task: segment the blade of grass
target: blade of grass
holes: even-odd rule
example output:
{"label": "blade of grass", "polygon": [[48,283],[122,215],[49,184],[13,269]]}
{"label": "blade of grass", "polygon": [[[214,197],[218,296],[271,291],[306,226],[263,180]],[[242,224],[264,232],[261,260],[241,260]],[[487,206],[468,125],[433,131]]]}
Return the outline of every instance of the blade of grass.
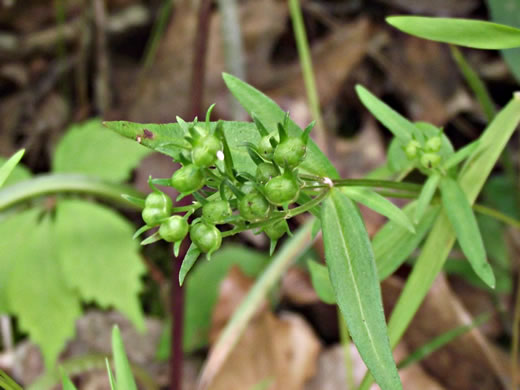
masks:
{"label": "blade of grass", "polygon": [[133,376],[131,367],[126,354],[122,338],[118,327],[114,326],[112,333],[112,350],[116,375],[116,384],[117,390],[138,390]]}
{"label": "blade of grass", "polygon": [[24,155],[25,151],[26,150],[22,149],[9,158],[0,168],[0,187],[2,187],[8,177]]}

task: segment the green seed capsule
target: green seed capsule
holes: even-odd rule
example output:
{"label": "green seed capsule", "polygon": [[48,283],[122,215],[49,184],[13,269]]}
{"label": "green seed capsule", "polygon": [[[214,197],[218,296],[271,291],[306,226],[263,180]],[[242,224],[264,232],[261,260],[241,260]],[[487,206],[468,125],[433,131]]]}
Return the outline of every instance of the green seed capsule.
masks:
{"label": "green seed capsule", "polygon": [[218,200],[216,201],[212,201],[205,204],[202,209],[202,215],[205,221],[212,224],[221,224],[232,215],[232,211],[230,207],[229,202],[224,200]]}
{"label": "green seed capsule", "polygon": [[202,172],[199,168],[192,164],[188,164],[181,168],[174,173],[171,179],[171,183],[173,187],[177,189],[181,193],[191,193],[203,187],[205,183],[205,180]]}
{"label": "green seed capsule", "polygon": [[421,165],[425,168],[431,169],[437,167],[441,161],[441,157],[437,154],[431,153],[425,153],[421,158]]}
{"label": "green seed capsule", "polygon": [[206,135],[198,140],[192,150],[192,158],[193,162],[196,166],[204,168],[209,167],[213,165],[217,159],[217,152],[222,149],[222,144],[220,140],[214,135]]}
{"label": "green seed capsule", "polygon": [[304,160],[306,152],[306,146],[304,141],[299,137],[292,137],[287,139],[281,143],[277,146],[274,152],[274,160],[279,166],[283,167],[287,166],[293,168],[297,166]]}
{"label": "green seed capsule", "polygon": [[274,223],[267,226],[263,228],[263,229],[266,234],[271,240],[275,241],[282,237],[283,235],[289,231],[289,227],[286,220],[282,218],[282,220],[275,221]]}
{"label": "green seed capsule", "polygon": [[412,160],[416,158],[418,150],[420,149],[420,143],[414,140],[412,140],[406,145],[405,149],[405,153],[409,160]]}
{"label": "green seed capsule", "polygon": [[241,216],[245,219],[249,221],[254,221],[267,218],[271,211],[271,206],[262,194],[257,191],[258,190],[253,189],[248,193],[239,201],[238,205],[238,209]]}
{"label": "green seed capsule", "polygon": [[256,175],[257,182],[261,184],[265,184],[266,183],[272,178],[279,175],[278,171],[273,164],[263,162],[265,163],[262,163],[257,166]]}
{"label": "green seed capsule", "polygon": [[442,145],[442,141],[440,137],[436,136],[431,138],[426,142],[426,143],[425,147],[426,151],[435,153],[439,151],[440,150]]}
{"label": "green seed capsule", "polygon": [[221,233],[214,225],[210,225],[205,223],[197,223],[191,227],[190,236],[193,243],[198,247],[201,252],[210,254],[220,248],[222,241],[222,237]]}
{"label": "green seed capsule", "polygon": [[261,156],[269,161],[272,157],[273,151],[273,147],[270,141],[270,140],[272,136],[271,135],[267,135],[267,136],[262,137],[258,145],[258,151],[260,155]]}
{"label": "green seed capsule", "polygon": [[163,193],[153,192],[146,197],[145,202],[145,206],[142,212],[142,217],[145,223],[149,226],[155,226],[161,223],[161,221],[170,216],[172,207],[172,201],[169,196]]}
{"label": "green seed capsule", "polygon": [[270,203],[280,206],[287,204],[293,203],[297,200],[299,195],[300,189],[299,185],[296,179],[289,175],[283,174],[285,175],[274,177],[266,184],[265,191],[266,196]]}
{"label": "green seed capsule", "polygon": [[185,219],[180,216],[176,215],[171,217],[160,225],[159,234],[165,241],[172,242],[182,241],[186,236],[189,230],[189,225]]}

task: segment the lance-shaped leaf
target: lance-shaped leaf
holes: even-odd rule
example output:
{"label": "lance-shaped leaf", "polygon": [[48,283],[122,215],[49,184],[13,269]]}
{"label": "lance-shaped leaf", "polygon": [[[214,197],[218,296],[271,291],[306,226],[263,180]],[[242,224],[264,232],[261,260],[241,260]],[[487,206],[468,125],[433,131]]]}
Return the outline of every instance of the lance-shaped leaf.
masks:
{"label": "lance-shaped leaf", "polygon": [[390,201],[377,193],[369,189],[358,187],[343,187],[343,192],[352,199],[370,208],[380,214],[385,216],[399,225],[404,227],[414,234],[415,231],[412,222],[402,210]]}
{"label": "lance-shaped leaf", "polygon": [[438,186],[439,182],[441,178],[440,174],[434,173],[427,179],[422,188],[418,199],[414,217],[414,223],[418,224],[424,214],[432,199]]}
{"label": "lance-shaped leaf", "polygon": [[199,257],[201,253],[197,246],[195,244],[191,244],[189,248],[184,257],[179,274],[179,283],[182,287],[186,276],[193,266]]}
{"label": "lance-shaped leaf", "polygon": [[14,169],[23,156],[25,151],[24,148],[16,153],[11,157],[2,165],[0,167],[0,187],[3,187],[2,186],[7,179],[10,174]]}
{"label": "lance-shaped leaf", "polygon": [[396,366],[393,359],[389,342],[381,298],[380,286],[371,245],[362,219],[354,203],[342,192],[336,189],[332,189],[330,195],[324,202],[322,209],[322,225],[326,259],[332,284],[335,292],[338,305],[345,320],[352,338],[358,349],[362,358],[382,390],[391,390],[402,389]]}
{"label": "lance-shaped leaf", "polygon": [[112,333],[112,351],[116,374],[116,390],[138,390],[132,373],[131,367],[126,354],[122,338],[118,327],[114,326]]}
{"label": "lance-shaped leaf", "polygon": [[474,215],[470,204],[465,194],[457,182],[453,179],[449,177],[444,177],[441,181],[440,185],[442,201],[446,214],[456,233],[457,239],[461,247],[463,252],[469,261],[476,274],[489,286],[494,288],[495,284],[495,279],[493,271],[486,258],[486,254],[483,242],[476,219]]}
{"label": "lance-shaped leaf", "polygon": [[425,39],[467,47],[481,49],[504,49],[518,47],[520,46],[520,29],[508,26],[490,22],[468,19],[444,18],[413,16],[393,16],[386,19],[389,24],[406,33]]}
{"label": "lance-shaped leaf", "polygon": [[374,95],[364,87],[360,85],[356,85],[356,91],[361,101],[366,108],[389,130],[404,144],[408,143],[412,138],[413,135],[419,142],[423,139],[422,134],[415,125],[389,106]]}

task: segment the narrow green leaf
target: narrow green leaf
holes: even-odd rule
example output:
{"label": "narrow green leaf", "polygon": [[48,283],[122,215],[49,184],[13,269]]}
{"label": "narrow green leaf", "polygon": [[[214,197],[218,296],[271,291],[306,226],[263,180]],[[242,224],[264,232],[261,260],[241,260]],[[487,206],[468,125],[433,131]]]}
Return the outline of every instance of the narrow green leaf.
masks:
{"label": "narrow green leaf", "polygon": [[185,278],[199,257],[201,252],[196,245],[192,243],[189,248],[184,257],[179,274],[179,284],[182,286],[184,282]]}
{"label": "narrow green leaf", "polygon": [[361,217],[353,202],[345,194],[333,188],[330,195],[324,202],[322,209],[322,225],[326,259],[329,269],[330,278],[336,295],[336,299],[346,322],[350,333],[365,363],[375,378],[382,390],[394,390],[402,388],[396,366],[392,355],[387,333],[385,319],[381,299],[381,293],[372,248]]}
{"label": "narrow green leaf", "polygon": [[427,179],[422,188],[418,199],[414,217],[414,223],[416,224],[420,221],[431,201],[437,189],[439,182],[441,178],[440,174],[434,173]]}
{"label": "narrow green leaf", "polygon": [[488,121],[491,121],[496,114],[496,108],[486,86],[476,71],[471,66],[458,48],[450,45],[451,52],[452,56],[464,77],[467,83],[473,92],[483,111]]}
{"label": "narrow green leaf", "polygon": [[408,143],[412,138],[412,136],[420,133],[414,124],[393,109],[374,95],[364,87],[361,85],[356,85],[356,91],[361,101],[366,108],[391,132],[404,144]]}
{"label": "narrow green leaf", "polygon": [[63,390],[77,390],[75,386],[65,372],[62,372],[62,386]]}
{"label": "narrow green leaf", "polygon": [[145,205],[145,200],[142,198],[141,198],[126,194],[122,194],[121,197],[130,203],[141,209],[143,209]]}
{"label": "narrow green leaf", "polygon": [[506,49],[520,46],[520,29],[495,23],[484,21],[468,19],[445,18],[414,16],[393,16],[386,19],[389,24],[406,33],[425,39],[467,47],[481,49]]}
{"label": "narrow green leaf", "polygon": [[[413,252],[417,248],[428,232],[439,213],[440,206],[433,206],[428,208],[419,222],[415,227],[416,231],[415,234],[392,221],[387,222],[376,234],[372,239],[372,243],[378,271],[379,280],[381,281],[385,279],[393,273]],[[412,202],[402,210],[409,216],[413,216],[415,212],[416,202]]]}
{"label": "narrow green leaf", "polygon": [[334,292],[329,276],[328,270],[326,266],[317,262],[312,260],[307,261],[309,271],[311,276],[311,281],[315,291],[320,299],[324,302],[330,304],[335,304],[336,300]]}
{"label": "narrow green leaf", "polygon": [[[224,73],[223,78],[228,88],[235,97],[250,115],[254,114],[263,124],[267,129],[269,133],[277,131],[277,124],[284,121],[286,113],[271,99],[261,92],[248,84],[229,74]],[[321,176],[325,176],[338,179],[339,175],[336,169],[325,155],[316,145],[311,138],[309,140],[306,158],[300,166],[301,169],[307,172]],[[290,136],[300,136],[304,133],[293,121],[289,119],[288,124],[288,132]],[[252,138],[247,138],[249,141],[254,142]],[[257,138],[259,131],[255,130]]]}
{"label": "narrow green leaf", "polygon": [[21,386],[20,386],[8,375],[2,370],[0,368],[0,386],[6,387],[5,388],[5,390],[23,390]]}
{"label": "narrow green leaf", "polygon": [[0,187],[2,187],[8,177],[22,158],[25,152],[25,148],[17,152],[12,156],[1,166],[0,167]]}
{"label": "narrow green leaf", "polygon": [[469,324],[456,327],[445,332],[418,348],[398,363],[398,368],[403,369],[413,364],[421,361],[433,353],[457,338],[486,322],[490,318],[489,313],[476,318]]}
{"label": "narrow green leaf", "polygon": [[114,325],[112,332],[112,352],[114,361],[116,376],[116,382],[117,390],[138,390],[133,376],[131,367],[126,354],[123,341],[118,327]]}
{"label": "narrow green leaf", "polygon": [[480,141],[476,140],[460,149],[449,157],[444,163],[443,166],[444,169],[447,170],[457,165],[465,159],[467,158],[479,147]]}
{"label": "narrow green leaf", "polygon": [[113,374],[112,369],[109,361],[107,357],[105,360],[108,378],[109,378],[109,382],[111,390],[117,390],[116,383]]}
{"label": "narrow green leaf", "polygon": [[385,216],[399,225],[404,227],[414,234],[415,230],[411,221],[402,210],[386,198],[371,190],[360,187],[352,187],[343,187],[342,190],[346,195],[357,202],[358,202]]}
{"label": "narrow green leaf", "polygon": [[461,247],[463,252],[472,266],[476,274],[488,285],[493,288],[495,285],[495,279],[492,268],[487,261],[485,249],[475,216],[473,213],[471,206],[464,192],[456,181],[449,177],[445,177],[441,180],[440,187],[443,207],[456,233],[457,239]]}
{"label": "narrow green leaf", "polygon": [[[514,27],[520,27],[520,2],[517,0],[487,0],[488,7],[490,12],[490,16],[493,22],[504,24]],[[502,56],[509,67],[516,80],[520,82],[520,48],[509,49],[501,50]]]}

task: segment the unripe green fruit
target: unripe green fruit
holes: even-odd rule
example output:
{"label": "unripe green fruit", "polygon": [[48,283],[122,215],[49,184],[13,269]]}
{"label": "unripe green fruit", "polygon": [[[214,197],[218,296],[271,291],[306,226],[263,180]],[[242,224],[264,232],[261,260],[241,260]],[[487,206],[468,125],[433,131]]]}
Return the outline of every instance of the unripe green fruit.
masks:
{"label": "unripe green fruit", "polygon": [[176,215],[171,217],[160,225],[159,230],[159,235],[166,241],[171,242],[175,242],[180,241],[184,239],[188,233],[189,229],[189,225],[185,219],[180,216]]}
{"label": "unripe green fruit", "polygon": [[249,221],[253,221],[267,218],[271,211],[271,206],[264,196],[256,190],[252,190],[244,196],[239,202],[238,207],[240,214],[243,218]]}
{"label": "unripe green fruit", "polygon": [[192,164],[184,166],[175,172],[172,177],[171,182],[172,186],[182,193],[190,193],[202,188],[205,182],[203,173],[199,168]]}
{"label": "unripe green fruit", "polygon": [[202,215],[204,220],[212,224],[218,224],[222,223],[232,215],[232,211],[228,202],[224,200],[218,200],[216,201],[211,201],[205,204],[202,209]]}
{"label": "unripe green fruit", "polygon": [[275,221],[274,223],[267,226],[263,229],[266,234],[271,240],[275,241],[282,237],[285,233],[289,231],[289,227],[286,220],[284,219],[280,219],[282,220]]}
{"label": "unripe green fruit", "polygon": [[428,169],[434,168],[438,166],[441,160],[441,158],[438,154],[430,153],[425,153],[421,158],[421,165],[425,168],[430,168]]}
{"label": "unripe green fruit", "polygon": [[256,178],[258,183],[263,184],[267,183],[270,179],[280,174],[273,164],[263,162],[265,163],[260,163],[257,167],[256,174]]}
{"label": "unripe green fruit", "polygon": [[304,141],[299,137],[292,137],[287,139],[281,143],[277,146],[274,152],[274,160],[278,165],[283,167],[287,166],[293,168],[299,165],[303,160],[305,156],[306,152],[306,145]]}
{"label": "unripe green fruit", "polygon": [[205,168],[210,166],[214,164],[217,158],[217,152],[222,149],[222,143],[216,136],[209,134],[199,139],[196,143],[192,150],[192,159],[194,164],[199,167]]}
{"label": "unripe green fruit", "polygon": [[414,140],[412,140],[406,145],[405,149],[405,153],[408,158],[408,159],[412,160],[413,159],[417,156],[418,149],[420,149],[420,143]]}
{"label": "unripe green fruit", "polygon": [[426,142],[425,148],[427,152],[437,152],[441,149],[442,141],[440,137],[436,136],[431,138]]}
{"label": "unripe green fruit", "polygon": [[272,158],[273,150],[274,150],[270,140],[272,136],[271,135],[267,135],[267,136],[262,137],[258,145],[258,151],[261,156],[266,159],[270,159]]}
{"label": "unripe green fruit", "polygon": [[172,201],[170,197],[163,193],[153,192],[146,197],[145,202],[145,206],[142,212],[142,217],[145,223],[149,226],[155,226],[159,224],[163,220],[171,215]]}
{"label": "unripe green fruit", "polygon": [[205,223],[197,223],[191,227],[190,236],[191,240],[198,248],[201,252],[210,254],[220,248],[222,241],[222,237],[221,233],[214,225],[210,225]]}
{"label": "unripe green fruit", "polygon": [[287,204],[295,202],[298,198],[300,190],[299,185],[295,178],[291,177],[287,175],[273,177],[266,185],[265,189],[265,193],[267,198],[272,204],[281,206]]}

